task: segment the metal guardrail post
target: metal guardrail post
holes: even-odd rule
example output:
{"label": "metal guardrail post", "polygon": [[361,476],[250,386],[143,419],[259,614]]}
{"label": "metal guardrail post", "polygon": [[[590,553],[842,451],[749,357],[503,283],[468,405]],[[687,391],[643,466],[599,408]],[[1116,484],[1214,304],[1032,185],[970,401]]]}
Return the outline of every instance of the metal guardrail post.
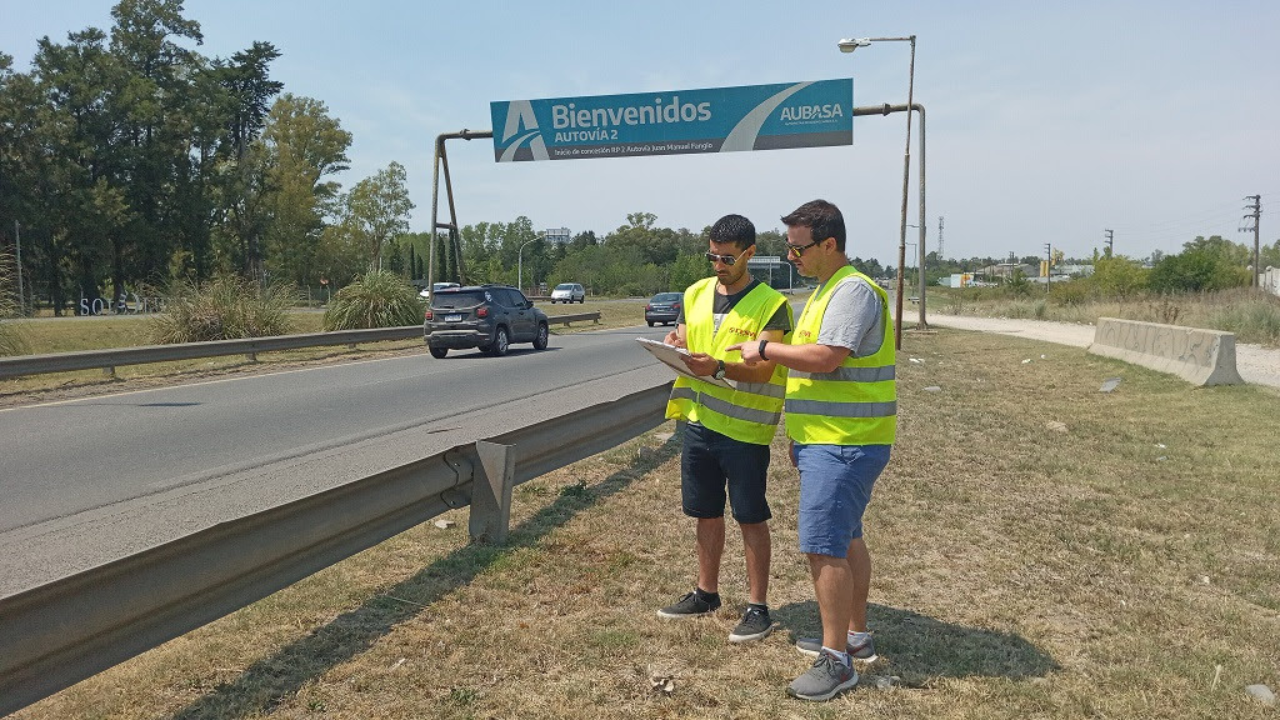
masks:
{"label": "metal guardrail post", "polygon": [[516,452],[513,446],[483,441],[478,441],[475,446],[483,470],[472,480],[472,492],[469,522],[469,534],[473,542],[501,545],[505,543],[509,534],[510,514],[515,475]]}

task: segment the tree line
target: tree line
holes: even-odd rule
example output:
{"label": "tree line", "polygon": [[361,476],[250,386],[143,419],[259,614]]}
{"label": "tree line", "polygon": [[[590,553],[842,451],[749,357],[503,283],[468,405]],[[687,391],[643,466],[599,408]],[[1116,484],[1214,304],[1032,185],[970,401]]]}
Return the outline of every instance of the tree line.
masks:
{"label": "tree line", "polygon": [[28,293],[52,304],[57,314],[80,298],[118,297],[143,285],[235,274],[263,283],[317,284],[332,277],[342,281],[381,263],[380,251],[391,238],[408,231],[409,202],[404,168],[396,162],[345,192],[335,177],[348,168],[351,137],[320,100],[290,94],[269,73],[280,53],[272,43],[259,41],[227,58],[204,56],[194,49],[204,42],[199,23],[183,16],[180,0],[122,0],[112,10],[113,26],[107,31],[92,27],[69,33],[63,42],[41,37],[27,73],[15,71],[12,56],[0,52],[0,233],[11,254],[20,246]]}

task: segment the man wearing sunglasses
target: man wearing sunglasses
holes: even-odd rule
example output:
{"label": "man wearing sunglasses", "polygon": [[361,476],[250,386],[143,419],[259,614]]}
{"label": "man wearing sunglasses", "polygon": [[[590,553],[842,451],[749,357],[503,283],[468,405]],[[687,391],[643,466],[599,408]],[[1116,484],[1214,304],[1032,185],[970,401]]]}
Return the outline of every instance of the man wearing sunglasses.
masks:
{"label": "man wearing sunglasses", "polygon": [[787,690],[792,696],[808,700],[827,700],[858,683],[851,659],[874,660],[876,655],[867,624],[867,599],[871,574],[870,556],[863,540],[862,518],[876,480],[888,462],[896,431],[895,353],[886,292],[851,266],[845,253],[846,232],[841,212],[830,202],[815,199],[781,219],[787,227],[788,253],[802,276],[817,278],[820,284],[804,307],[790,344],[748,342],[735,346],[747,366],[768,361],[789,369],[785,404],[787,432],[792,441],[790,457],[800,474],[798,525],[800,548],[809,560],[823,628],[822,639],[800,639],[796,649],[817,658],[810,670],[796,679]]}
{"label": "man wearing sunglasses", "polygon": [[[772,545],[768,525],[771,513],[765,496],[771,442],[780,419],[785,391],[785,371],[766,360],[747,368],[729,346],[745,340],[784,343],[792,328],[792,311],[782,294],[750,276],[747,262],[755,251],[756,231],[749,219],[739,215],[727,215],[710,227],[708,258],[715,274],[687,288],[676,328],[666,337],[666,343],[687,348],[686,364],[692,373],[718,382],[677,377],[667,409],[667,417],[685,421],[682,454],[682,503],[685,514],[695,518],[698,574],[696,589],[657,613],[663,618],[684,618],[713,614],[721,605],[718,584],[725,534],[726,494],[743,536],[749,586],[749,603],[729,638],[730,642],[745,642],[766,637],[773,628],[766,601]],[[732,380],[733,388],[717,381]]]}

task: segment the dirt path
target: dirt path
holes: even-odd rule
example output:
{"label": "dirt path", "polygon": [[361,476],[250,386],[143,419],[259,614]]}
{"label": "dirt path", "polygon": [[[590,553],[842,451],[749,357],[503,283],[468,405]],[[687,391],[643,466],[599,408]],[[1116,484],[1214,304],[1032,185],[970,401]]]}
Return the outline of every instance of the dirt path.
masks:
{"label": "dirt path", "polygon": [[[934,314],[927,319],[931,325],[967,330],[1003,334],[1076,347],[1085,348],[1093,341],[1095,326],[1043,321],[988,318]],[[1236,365],[1241,376],[1247,383],[1280,387],[1280,350],[1265,348],[1258,345],[1238,343],[1236,347]]]}

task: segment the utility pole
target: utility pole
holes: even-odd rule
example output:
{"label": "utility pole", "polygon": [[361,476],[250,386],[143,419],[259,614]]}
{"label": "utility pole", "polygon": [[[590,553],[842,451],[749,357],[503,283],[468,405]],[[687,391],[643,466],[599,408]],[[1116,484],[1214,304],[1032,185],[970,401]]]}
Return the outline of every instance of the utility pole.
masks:
{"label": "utility pole", "polygon": [[1245,206],[1245,210],[1253,210],[1250,214],[1245,215],[1243,219],[1252,221],[1252,227],[1245,226],[1239,229],[1243,232],[1253,229],[1254,237],[1253,270],[1253,287],[1260,288],[1260,243],[1259,222],[1261,211],[1260,195],[1250,195],[1243,199],[1253,202]]}
{"label": "utility pole", "polygon": [[944,261],[945,257],[943,249],[943,234],[945,217],[941,216],[939,218],[939,226],[937,248],[937,253],[939,262]]}
{"label": "utility pole", "polygon": [[16,256],[18,285],[19,309],[22,316],[26,316],[26,311],[24,285],[22,270],[21,244],[20,241],[20,223],[16,218],[14,222],[15,232]]}
{"label": "utility pole", "polygon": [[1113,257],[1113,230],[1109,229],[1105,229],[1104,232],[1106,236],[1106,242],[1107,248],[1106,257]]}
{"label": "utility pole", "polygon": [[1046,294],[1049,293],[1052,271],[1052,250],[1051,243],[1046,242],[1044,245],[1046,252],[1046,260],[1044,265],[1045,269],[1045,273]]}

